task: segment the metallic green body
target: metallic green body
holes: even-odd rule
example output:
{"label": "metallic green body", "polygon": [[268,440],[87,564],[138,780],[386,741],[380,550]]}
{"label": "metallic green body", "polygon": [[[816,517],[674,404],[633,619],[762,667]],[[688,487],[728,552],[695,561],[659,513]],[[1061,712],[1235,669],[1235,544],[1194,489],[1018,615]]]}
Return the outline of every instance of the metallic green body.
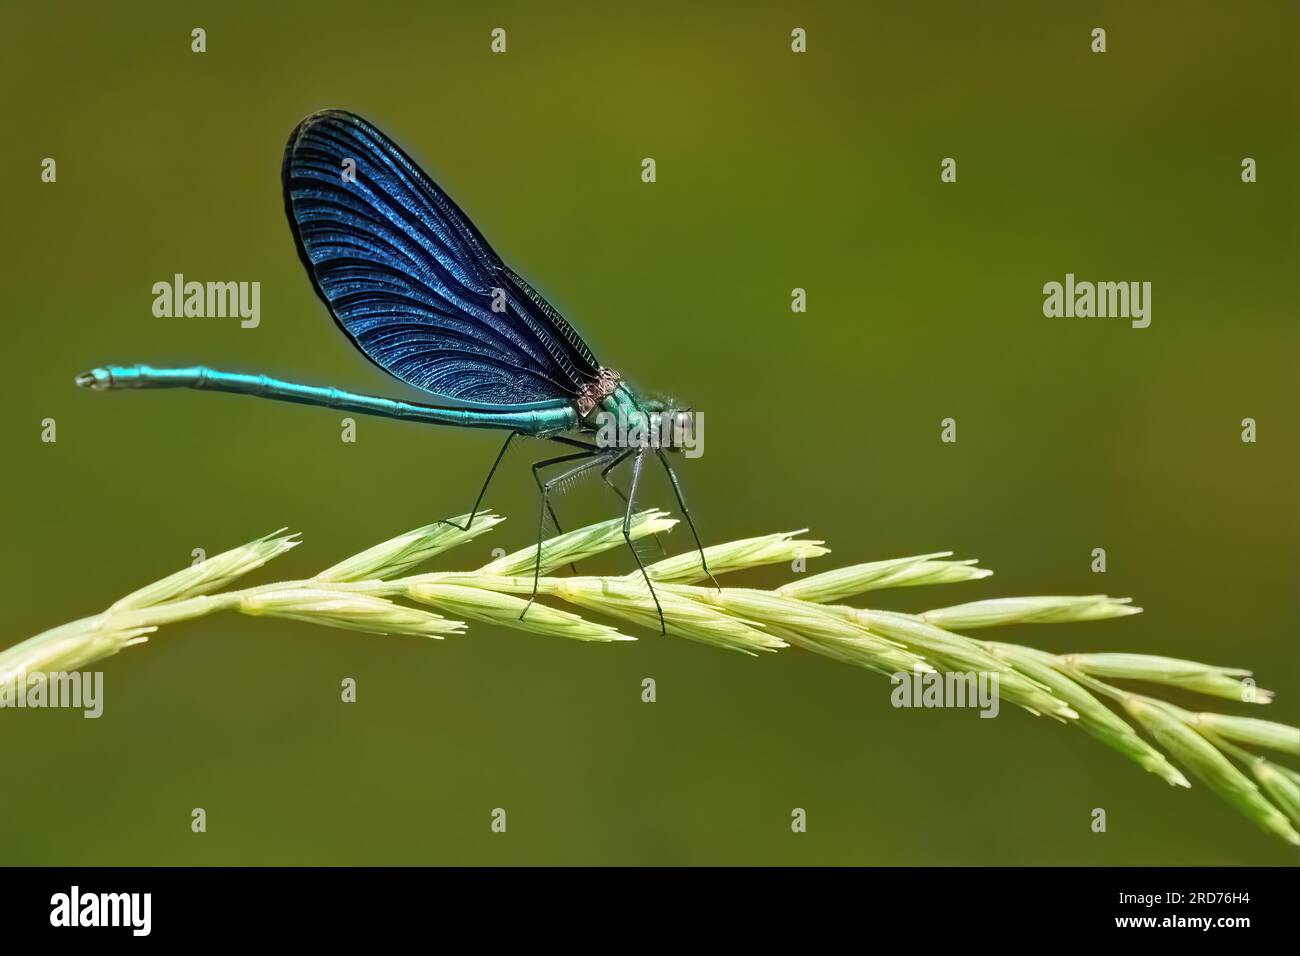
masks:
{"label": "metallic green body", "polygon": [[582,419],[580,427],[586,431],[596,431],[599,427],[598,417],[603,413],[615,416],[625,421],[628,426],[649,427],[649,412],[660,410],[659,403],[647,403],[638,398],[625,382],[620,381],[614,391],[602,400],[598,406],[586,418]]}

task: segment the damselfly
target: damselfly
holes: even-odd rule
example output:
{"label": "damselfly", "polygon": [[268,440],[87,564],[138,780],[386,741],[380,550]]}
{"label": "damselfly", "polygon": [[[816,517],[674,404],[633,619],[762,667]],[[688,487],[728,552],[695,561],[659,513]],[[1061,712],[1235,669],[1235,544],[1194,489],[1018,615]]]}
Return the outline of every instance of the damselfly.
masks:
{"label": "damselfly", "polygon": [[[515,437],[528,436],[567,446],[571,451],[532,464],[539,495],[538,540],[531,605],[536,598],[545,518],[556,519],[550,498],[556,487],[595,469],[624,501],[623,536],[651,593],[663,632],[667,633],[661,605],[629,532],[644,461],[652,451],[664,468],[697,547],[703,572],[713,579],[676,474],[666,453],[679,444],[648,439],[632,444],[595,441],[603,421],[621,422],[620,434],[655,437],[666,420],[676,434],[690,428],[690,412],[639,396],[615,370],[601,365],[576,331],[541,295],[503,262],[463,212],[401,148],[360,116],[329,109],[304,118],[290,136],[281,168],[284,202],[297,250],[316,290],[340,328],[363,355],[394,377],[424,392],[452,400],[455,406],[417,403],[201,367],[105,366],[77,375],[76,384],[96,390],[179,387],[230,392],[390,418],[508,432],[471,508],[465,530],[472,524],[499,464]],[[630,460],[631,478],[626,494],[610,479],[611,470]],[[566,466],[543,481],[542,470]]]}

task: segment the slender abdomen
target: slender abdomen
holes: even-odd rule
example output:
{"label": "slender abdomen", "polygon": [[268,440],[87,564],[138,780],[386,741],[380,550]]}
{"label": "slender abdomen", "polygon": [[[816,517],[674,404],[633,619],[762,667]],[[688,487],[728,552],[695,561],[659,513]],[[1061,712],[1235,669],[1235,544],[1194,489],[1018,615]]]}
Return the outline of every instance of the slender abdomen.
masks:
{"label": "slender abdomen", "polygon": [[179,368],[155,368],[143,365],[101,367],[77,375],[76,385],[94,390],[108,390],[138,388],[186,388],[227,392],[388,418],[464,427],[506,429],[534,435],[551,434],[575,429],[579,417],[572,407],[565,403],[499,408],[470,408],[421,404],[350,392],[331,387],[305,385],[278,380],[268,376],[226,372],[199,366]]}

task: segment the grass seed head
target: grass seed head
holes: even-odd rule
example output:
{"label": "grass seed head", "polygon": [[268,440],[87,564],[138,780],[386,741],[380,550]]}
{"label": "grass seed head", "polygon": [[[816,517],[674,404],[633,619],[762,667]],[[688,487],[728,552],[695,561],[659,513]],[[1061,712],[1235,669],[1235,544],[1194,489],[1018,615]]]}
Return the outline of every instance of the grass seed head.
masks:
{"label": "grass seed head", "polygon": [[[710,572],[716,575],[772,564],[788,564],[800,559],[806,560],[830,554],[830,549],[824,547],[824,542],[798,538],[801,531],[760,536],[707,547],[704,551],[704,558]],[[652,579],[668,583],[691,584],[707,578],[698,550],[693,549],[648,565],[646,570]]]}
{"label": "grass seed head", "polygon": [[462,622],[450,620],[424,610],[406,607],[385,598],[326,588],[296,587],[279,590],[261,589],[242,598],[238,610],[248,615],[277,617],[338,628],[376,634],[403,634],[437,638],[462,632],[465,626]]}
{"label": "grass seed head", "polygon": [[486,533],[506,519],[485,511],[475,515],[472,525],[467,525],[469,514],[420,527],[388,540],[344,560],[317,574],[315,580],[325,582],[349,582],[370,579],[385,580],[402,574],[437,555]]}
{"label": "grass seed head", "polygon": [[300,544],[296,533],[284,534],[282,529],[247,544],[215,555],[129,594],[112,605],[109,611],[116,612],[145,608],[215,592]]}
{"label": "grass seed head", "polygon": [[1219,667],[1197,662],[1151,655],[1119,653],[1066,654],[1061,659],[1067,667],[1094,677],[1135,680],[1179,687],[1208,695],[1250,703],[1268,703],[1272,698],[1272,693],[1240,679],[1251,675],[1249,670]]}
{"label": "grass seed head", "polygon": [[784,596],[817,603],[835,603],[866,592],[885,588],[959,582],[991,576],[991,571],[974,567],[974,561],[932,560],[945,558],[953,552],[939,552],[917,556],[865,563],[825,572],[787,583],[776,590]]}
{"label": "grass seed head", "polygon": [[[547,574],[558,568],[584,560],[616,547],[625,546],[622,518],[616,518],[552,537],[542,542],[540,573]],[[478,570],[482,573],[505,576],[532,574],[537,566],[537,545],[531,545],[492,561]],[[633,541],[652,535],[669,532],[678,523],[660,510],[647,510],[634,515],[629,528],[629,535]]]}
{"label": "grass seed head", "polygon": [[1261,793],[1257,785],[1239,771],[1219,749],[1160,702],[1128,694],[1121,701],[1126,711],[1196,777],[1264,829],[1299,847],[1300,839],[1285,815],[1277,810]]}
{"label": "grass seed head", "polygon": [[950,630],[965,630],[988,627],[1030,623],[1069,623],[1093,621],[1138,614],[1142,609],[1132,606],[1129,598],[1113,598],[1103,595],[1088,596],[1054,596],[1006,598],[978,601],[925,612],[919,616],[925,621]]}
{"label": "grass seed head", "polygon": [[455,584],[417,583],[408,587],[406,593],[412,600],[437,607],[458,616],[528,632],[583,641],[635,641],[633,637],[621,634],[614,628],[587,620],[578,615],[537,602],[531,603],[515,595]]}

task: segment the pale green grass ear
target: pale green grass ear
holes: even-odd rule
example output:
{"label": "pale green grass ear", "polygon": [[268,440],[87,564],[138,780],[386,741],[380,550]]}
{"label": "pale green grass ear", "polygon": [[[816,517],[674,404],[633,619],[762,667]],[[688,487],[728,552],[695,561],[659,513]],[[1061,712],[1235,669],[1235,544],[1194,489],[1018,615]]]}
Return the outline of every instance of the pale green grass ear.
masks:
{"label": "pale green grass ear", "polygon": [[545,635],[585,641],[632,641],[636,638],[620,634],[615,628],[586,620],[578,615],[535,602],[524,616],[528,601],[513,595],[450,583],[419,582],[411,584],[404,593],[414,601],[434,606],[460,616],[509,628]]}
{"label": "pale green grass ear", "polygon": [[1288,818],[1294,827],[1300,827],[1300,782],[1293,771],[1262,758],[1257,758],[1250,763],[1251,770],[1259,785]]}
{"label": "pale green grass ear", "polygon": [[1150,655],[1115,653],[1062,655],[1062,662],[1072,670],[1095,677],[1141,681],[1168,685],[1241,702],[1266,704],[1272,700],[1272,692],[1245,683],[1240,679],[1251,674],[1249,670],[1220,667],[1197,662]]}
{"label": "pale green grass ear", "polygon": [[1216,746],[1179,718],[1160,702],[1127,694],[1121,701],[1130,716],[1140,723],[1181,763],[1211,789],[1264,829],[1294,845],[1300,846],[1300,836],[1291,826],[1287,817],[1269,802],[1254,783],[1238,770]]}
{"label": "pale green grass ear", "polygon": [[473,525],[468,525],[468,514],[421,527],[374,546],[320,572],[315,576],[318,581],[333,582],[345,582],[369,579],[387,579],[404,573],[440,554],[474,539],[506,520],[487,511],[481,511],[474,518]]}
{"label": "pale green grass ear", "polygon": [[[1196,691],[1245,703],[1267,703],[1272,695],[1247,682],[1248,671],[1144,654],[1054,654],[1017,644],[979,640],[963,632],[996,627],[1100,621],[1137,614],[1127,599],[1099,595],[998,598],[911,614],[843,605],[850,596],[889,588],[979,580],[992,573],[942,552],[861,564],[798,578],[773,591],[712,585],[694,548],[649,566],[669,635],[754,656],[792,647],[886,675],[997,676],[998,696],[1032,713],[1073,725],[1178,788],[1190,785],[1175,762],[1265,830],[1294,844],[1300,808],[1300,773],[1245,748],[1300,755],[1300,728],[1243,716],[1191,712],[1107,683],[1118,680]],[[632,641],[611,625],[553,605],[553,601],[642,628],[659,639],[659,615],[647,584],[637,571],[611,576],[554,576],[554,570],[625,545],[620,518],[549,538],[540,547],[541,573],[533,580],[540,549],[534,543],[469,572],[437,571],[409,574],[416,567],[499,526],[503,518],[483,512],[467,527],[468,515],[414,529],[373,546],[308,578],[225,591],[226,586],[297,546],[295,536],[277,532],[179,571],[120,599],[106,611],[36,635],[0,652],[0,694],[31,672],[79,669],[146,641],[160,628],[225,610],[371,633],[439,638],[465,631],[464,619],[550,637],[600,643]],[[789,532],[742,539],[706,548],[707,563],[714,576],[828,555],[823,543]],[[633,540],[670,531],[676,521],[658,510],[636,514],[629,530]],[[1128,721],[1102,702],[1118,706]]]}
{"label": "pale green grass ear", "polygon": [[[765,632],[752,621],[743,620],[661,588],[657,593],[669,634],[724,649],[750,654],[778,650],[788,646],[781,639]],[[658,612],[642,579],[627,577],[605,578],[575,577],[554,579],[550,593],[568,602],[595,612],[623,619],[657,632],[659,628]]]}
{"label": "pale green grass ear", "polygon": [[118,612],[149,607],[159,604],[216,592],[300,544],[296,533],[284,534],[284,528],[244,545],[213,556],[136,591],[114,603],[109,611]]}
{"label": "pale green grass ear", "polygon": [[112,656],[129,647],[145,643],[157,629],[157,625],[140,625],[116,620],[108,613],[72,622],[45,632],[0,652],[0,692],[21,680],[29,673],[72,671]]}
{"label": "pale green grass ear", "polygon": [[[710,546],[704,549],[704,562],[715,576],[755,567],[774,564],[790,564],[798,560],[814,559],[830,553],[822,541],[797,538],[803,531],[779,533]],[[702,581],[707,577],[698,550],[692,550],[664,559],[647,566],[647,572],[653,580],[687,584]]]}
{"label": "pale green grass ear", "polygon": [[[581,561],[614,548],[627,545],[623,535],[623,518],[616,518],[550,538],[542,543],[540,573],[545,574],[569,564]],[[538,547],[534,545],[498,558],[478,569],[481,574],[505,576],[532,575],[536,567]],[[678,523],[660,510],[647,510],[634,515],[629,528],[629,535],[633,541],[652,535],[669,532]]]}
{"label": "pale green grass ear", "polygon": [[799,579],[782,586],[776,591],[784,596],[819,603],[833,603],[871,591],[886,588],[962,582],[991,576],[992,571],[975,567],[975,560],[951,561],[946,559],[953,552],[937,552],[931,554],[859,564]]}
{"label": "pale green grass ear", "polygon": [[1198,728],[1235,742],[1286,753],[1295,756],[1300,756],[1300,729],[1271,721],[1254,718],[1212,713],[1185,714],[1186,719]]}
{"label": "pale green grass ear", "polygon": [[276,617],[375,634],[402,634],[435,638],[463,632],[466,626],[461,622],[448,620],[430,612],[403,606],[381,597],[324,588],[289,587],[281,589],[260,590],[241,597],[237,610],[247,615]]}
{"label": "pale green grass ear", "polygon": [[1111,598],[1105,595],[1087,596],[1056,596],[1005,598],[979,601],[925,612],[919,616],[929,623],[952,630],[965,630],[1013,624],[1038,623],[1069,623],[1093,621],[1138,614],[1143,609],[1131,605],[1131,598]]}
{"label": "pale green grass ear", "polygon": [[721,611],[737,620],[762,627],[764,633],[783,642],[850,663],[855,663],[886,674],[934,670],[925,660],[899,643],[883,638],[819,605],[793,600],[777,593],[750,589],[665,584],[661,588],[674,595],[680,595],[712,609]]}
{"label": "pale green grass ear", "polygon": [[1116,715],[1088,690],[1053,666],[1055,656],[1033,649],[1010,644],[992,643],[987,645],[990,652],[1032,678],[1069,703],[1079,716],[1079,724],[1085,731],[1174,786],[1189,788],[1191,783],[1163,755],[1139,736],[1135,730]]}

